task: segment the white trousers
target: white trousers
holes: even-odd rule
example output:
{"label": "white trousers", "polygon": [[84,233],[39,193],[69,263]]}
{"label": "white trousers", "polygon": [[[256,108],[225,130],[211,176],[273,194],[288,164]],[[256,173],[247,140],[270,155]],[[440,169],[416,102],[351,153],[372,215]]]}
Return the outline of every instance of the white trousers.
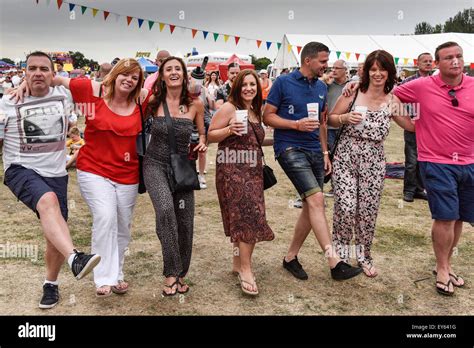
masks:
{"label": "white trousers", "polygon": [[94,281],[97,287],[105,285],[117,285],[119,280],[124,280],[123,270],[124,258],[124,252],[130,241],[130,230],[133,211],[136,201],[137,196],[138,184],[128,185],[120,184],[104,177],[87,172],[77,170],[77,176],[81,194],[83,198],[89,207],[93,218],[91,252],[101,256],[101,261],[94,269]]}

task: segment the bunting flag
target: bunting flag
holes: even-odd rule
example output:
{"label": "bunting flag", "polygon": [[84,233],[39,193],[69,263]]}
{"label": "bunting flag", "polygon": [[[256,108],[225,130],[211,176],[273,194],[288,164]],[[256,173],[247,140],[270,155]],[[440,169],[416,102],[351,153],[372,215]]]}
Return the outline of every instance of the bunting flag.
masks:
{"label": "bunting flag", "polygon": [[150,21],[149,19],[148,24],[149,26],[149,30],[151,30],[155,22],[154,21]]}
{"label": "bunting flag", "polygon": [[57,0],[58,11],[60,9],[63,3],[63,0]]}
{"label": "bunting flag", "polygon": [[417,59],[412,60],[414,61],[413,64],[416,65],[417,65]]}
{"label": "bunting flag", "polygon": [[193,29],[192,30],[192,37],[195,38],[195,36],[198,31],[199,30]]}
{"label": "bunting flag", "polygon": [[259,49],[262,42],[262,40],[256,40],[257,44],[257,46]]}
{"label": "bunting flag", "polygon": [[360,55],[360,53],[355,53],[356,59],[358,62]]}
{"label": "bunting flag", "polygon": [[408,61],[408,58],[404,58],[404,65],[407,65]]}
{"label": "bunting flag", "polygon": [[85,6],[81,6],[81,11],[83,16],[84,14],[87,9],[87,7]]}
{"label": "bunting flag", "polygon": [[159,23],[160,32],[162,32],[165,26],[165,24],[163,23]]}
{"label": "bunting flag", "polygon": [[395,65],[398,65],[399,58],[397,57],[395,57]]}
{"label": "bunting flag", "polygon": [[336,51],[336,55],[338,60],[341,54],[341,52],[340,51]]}
{"label": "bunting flag", "polygon": [[297,50],[298,54],[300,54],[302,47],[301,46],[297,46]]}
{"label": "bunting flag", "polygon": [[238,45],[240,38],[241,37],[235,36],[235,41],[236,45]]}
{"label": "bunting flag", "polygon": [[229,37],[229,35],[224,35],[224,42],[227,42]]}
{"label": "bunting flag", "polygon": [[208,35],[208,31],[203,31],[203,33],[204,41],[206,39]]}
{"label": "bunting flag", "polygon": [[346,52],[346,59],[349,60],[351,53],[350,52]]}
{"label": "bunting flag", "polygon": [[279,42],[277,42],[277,49],[279,50],[281,46],[281,43]]}
{"label": "bunting flag", "polygon": [[219,34],[217,33],[213,33],[214,39],[215,43],[216,42],[218,37],[219,37]]}
{"label": "bunting flag", "polygon": [[140,29],[144,21],[143,19],[138,19],[138,24]]}
{"label": "bunting flag", "polygon": [[174,25],[169,25],[170,29],[170,33],[173,34],[173,32],[176,26]]}
{"label": "bunting flag", "polygon": [[268,51],[271,46],[272,42],[267,41],[266,44],[267,49]]}
{"label": "bunting flag", "polygon": [[39,0],[36,0],[36,4],[40,3],[39,2]]}
{"label": "bunting flag", "polygon": [[127,25],[130,25],[131,22],[133,17],[127,16]]}
{"label": "bunting flag", "polygon": [[74,9],[76,5],[74,4],[69,4],[69,10],[71,13]]}
{"label": "bunting flag", "polygon": [[106,11],[103,12],[104,17],[104,21],[106,21],[108,16],[109,16],[110,12]]}
{"label": "bunting flag", "polygon": [[98,9],[93,8],[92,10],[93,16],[94,17],[97,15]]}
{"label": "bunting flag", "polygon": [[292,45],[289,44],[287,49],[289,54],[290,51],[291,53],[292,47]]}

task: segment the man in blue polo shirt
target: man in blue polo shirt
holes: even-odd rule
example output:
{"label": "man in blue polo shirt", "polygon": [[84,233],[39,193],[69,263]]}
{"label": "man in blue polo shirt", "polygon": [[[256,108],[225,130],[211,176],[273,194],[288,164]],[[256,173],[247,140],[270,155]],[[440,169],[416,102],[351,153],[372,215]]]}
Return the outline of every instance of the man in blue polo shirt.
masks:
{"label": "man in blue polo shirt", "polygon": [[325,84],[318,80],[328,66],[329,50],[326,45],[316,42],[311,42],[304,46],[301,52],[301,68],[287,75],[280,76],[274,83],[268,97],[264,112],[264,123],[274,128],[274,147],[275,155],[282,168],[297,190],[303,201],[303,208],[296,224],[293,239],[287,254],[283,261],[283,266],[294,276],[299,279],[306,280],[308,276],[297,259],[297,255],[309,232],[313,230],[320,245],[327,255],[332,278],[336,280],[349,279],[361,273],[361,269],[350,265],[342,261],[333,250],[328,225],[325,214],[324,197],[322,193],[324,174],[331,172],[331,165],[328,154],[326,116],[327,88]]}

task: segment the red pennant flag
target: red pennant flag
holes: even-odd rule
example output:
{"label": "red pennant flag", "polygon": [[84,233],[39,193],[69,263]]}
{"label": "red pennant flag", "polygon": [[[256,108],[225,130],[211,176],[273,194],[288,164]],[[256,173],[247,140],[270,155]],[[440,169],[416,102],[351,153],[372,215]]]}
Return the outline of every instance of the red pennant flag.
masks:
{"label": "red pennant flag", "polygon": [[57,0],[58,10],[60,9],[63,3],[63,0]]}
{"label": "red pennant flag", "polygon": [[170,33],[172,34],[175,28],[175,25],[169,25],[170,27]]}
{"label": "red pennant flag", "polygon": [[297,46],[297,51],[299,55],[302,48],[302,46]]}
{"label": "red pennant flag", "polygon": [[39,0],[36,0],[37,5],[39,2]]}
{"label": "red pennant flag", "polygon": [[355,53],[356,59],[358,62],[360,55],[360,53]]}
{"label": "red pennant flag", "polygon": [[109,15],[109,12],[108,11],[104,11],[104,20],[106,20]]}
{"label": "red pennant flag", "polygon": [[127,22],[129,26],[131,22],[133,18],[133,17],[127,16]]}
{"label": "red pennant flag", "polygon": [[414,65],[417,65],[417,59],[414,59]]}
{"label": "red pennant flag", "polygon": [[256,40],[258,48],[259,48],[262,42],[261,40]]}
{"label": "red pennant flag", "polygon": [[195,36],[198,30],[194,29],[192,29],[192,37],[195,38]]}
{"label": "red pennant flag", "polygon": [[240,39],[240,37],[235,36],[235,41],[237,46]]}

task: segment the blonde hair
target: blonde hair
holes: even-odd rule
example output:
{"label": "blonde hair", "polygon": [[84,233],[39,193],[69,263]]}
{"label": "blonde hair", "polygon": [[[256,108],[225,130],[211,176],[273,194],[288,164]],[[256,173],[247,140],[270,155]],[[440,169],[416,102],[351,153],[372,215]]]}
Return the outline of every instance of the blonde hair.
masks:
{"label": "blonde hair", "polygon": [[118,75],[123,74],[128,74],[133,73],[137,71],[139,72],[139,79],[136,87],[129,95],[127,99],[131,102],[138,99],[143,85],[144,79],[143,71],[138,61],[132,58],[127,58],[119,60],[112,69],[109,74],[107,74],[103,81],[103,84],[107,91],[104,97],[108,100],[113,100],[115,93],[115,83]]}
{"label": "blonde hair", "polygon": [[80,135],[80,131],[78,127],[71,127],[69,131],[69,134],[72,135]]}

